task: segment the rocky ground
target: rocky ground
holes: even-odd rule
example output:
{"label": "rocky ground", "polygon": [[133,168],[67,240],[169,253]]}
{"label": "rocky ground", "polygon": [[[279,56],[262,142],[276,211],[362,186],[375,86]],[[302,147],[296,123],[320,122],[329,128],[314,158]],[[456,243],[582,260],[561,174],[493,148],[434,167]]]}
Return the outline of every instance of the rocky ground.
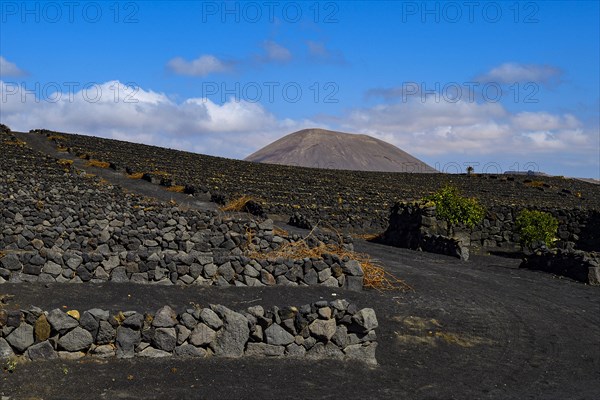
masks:
{"label": "rocky ground", "polygon": [[387,173],[323,170],[252,163],[202,155],[143,145],[85,136],[44,131],[39,131],[33,134],[50,137],[55,145],[75,155],[109,162],[114,168],[126,170],[130,173],[148,174],[148,178],[167,185],[184,185],[195,195],[204,196],[209,193],[226,202],[245,194],[258,198],[268,213],[282,215],[288,218],[295,212],[303,214],[314,222],[321,221],[339,229],[372,232],[379,232],[386,227],[390,207],[397,201],[417,200],[447,184],[458,186],[467,196],[476,196],[486,205],[499,204],[503,205],[512,204],[569,208],[589,208],[600,209],[600,192],[597,185],[576,180],[557,177],[511,175],[466,175]]}
{"label": "rocky ground", "polygon": [[496,257],[477,257],[465,263],[448,257],[359,242],[357,248],[381,259],[391,271],[405,279],[415,290],[407,292],[344,292],[327,288],[188,288],[114,284],[94,285],[2,285],[2,292],[13,295],[12,306],[45,303],[46,308],[66,306],[82,310],[90,308],[144,310],[148,304],[168,304],[179,310],[193,302],[199,304],[218,303],[237,309],[257,304],[267,307],[291,302],[301,304],[319,299],[330,301],[342,297],[374,309],[379,319],[377,367],[331,360],[311,361],[248,358],[228,360],[214,358],[208,359],[101,360],[89,358],[77,361],[56,360],[18,365],[12,373],[1,373],[0,393],[11,398],[79,398],[83,397],[132,398],[296,398],[302,398],[453,399],[594,399],[600,392],[600,300],[598,289],[543,273],[517,269],[519,260]]}
{"label": "rocky ground", "polygon": [[[260,304],[264,309],[344,299],[359,306],[372,308],[377,316],[377,366],[348,361],[242,357],[236,359],[212,358],[106,359],[87,357],[77,360],[56,359],[3,366],[0,375],[0,397],[12,398],[297,398],[524,399],[591,399],[600,396],[600,300],[599,289],[541,272],[518,269],[520,259],[492,256],[474,256],[467,262],[443,256],[390,247],[356,240],[355,249],[381,261],[388,271],[405,280],[414,290],[402,291],[351,290],[325,286],[222,287],[178,284],[158,285],[106,282],[7,282],[0,285],[4,310],[26,309],[34,305],[50,311],[56,308],[83,311],[91,309],[144,313],[167,305],[181,313],[191,306],[217,304],[239,311]],[[140,180],[132,180],[107,168],[92,168],[64,152],[64,158],[74,160],[73,165],[56,166],[59,155],[32,136],[24,134],[14,138],[3,137],[0,182],[0,199],[5,213],[8,204],[27,210],[18,217],[14,211],[2,217],[12,223],[0,227],[3,240],[20,234],[25,252],[59,242],[69,252],[106,245],[111,249],[124,244],[110,241],[122,227],[114,226],[107,244],[92,242],[102,231],[86,234],[79,221],[98,221],[144,210],[149,213],[169,213],[179,205],[178,213],[192,212],[207,228],[222,217],[204,197],[192,198]],[[587,197],[594,206],[594,191],[570,198],[561,190],[573,204]],[[494,185],[516,185],[515,181],[476,178]],[[53,226],[68,223],[64,233],[53,237],[49,225]],[[308,231],[280,224],[288,233],[306,235]],[[16,231],[15,218],[30,229]],[[543,199],[555,192],[535,189]],[[43,154],[27,148],[26,144],[52,155],[49,159]],[[19,240],[4,242],[19,247]],[[176,241],[165,240],[167,248]],[[43,212],[46,218],[32,217]],[[239,213],[236,218],[251,218]],[[585,185],[574,189],[587,190]]]}

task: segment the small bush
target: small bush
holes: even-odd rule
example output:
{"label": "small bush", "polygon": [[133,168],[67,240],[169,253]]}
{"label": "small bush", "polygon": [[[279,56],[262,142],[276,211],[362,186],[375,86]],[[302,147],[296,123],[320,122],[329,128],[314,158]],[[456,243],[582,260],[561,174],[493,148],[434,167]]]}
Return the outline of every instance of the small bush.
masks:
{"label": "small bush", "polygon": [[289,232],[283,229],[276,227],[273,230],[273,234],[277,236],[283,237],[287,238],[289,236]]}
{"label": "small bush", "polygon": [[452,225],[463,224],[470,228],[481,221],[485,215],[485,208],[481,206],[476,198],[469,198],[462,196],[456,187],[448,186],[429,196],[423,200],[433,202],[436,206],[436,213],[437,217],[446,221]]}
{"label": "small bush", "polygon": [[548,185],[541,181],[532,181],[526,180],[525,182],[524,180],[524,185],[529,187],[538,188],[547,187],[551,187]]}
{"label": "small bush", "polygon": [[156,170],[152,172],[149,174],[159,176],[166,178],[170,177],[172,175],[169,173],[164,171]]}
{"label": "small bush", "polygon": [[111,165],[109,164],[111,163],[102,161],[91,159],[87,164],[87,166],[89,166],[101,168],[107,168]]}
{"label": "small bush", "polygon": [[169,186],[166,190],[170,192],[183,193],[184,193],[185,189],[185,186],[176,185],[174,186]]}
{"label": "small bush", "polygon": [[256,201],[256,199],[250,196],[245,195],[231,201],[219,209],[223,211],[233,212],[237,212],[244,211],[247,203],[251,201]]}
{"label": "small bush", "polygon": [[361,239],[367,241],[374,241],[381,238],[382,237],[382,233],[380,232],[378,233],[373,233],[357,234],[353,235],[352,234],[353,238]]}
{"label": "small bush", "polygon": [[64,168],[70,168],[73,164],[73,160],[65,159],[59,159],[57,162],[58,164]]}
{"label": "small bush", "polygon": [[144,175],[144,173],[140,172],[139,173],[135,173],[131,174],[128,175],[128,178],[133,179],[142,179],[142,178]]}
{"label": "small bush", "polygon": [[15,140],[8,140],[3,143],[6,145],[15,146],[19,147],[23,147],[22,148],[27,146],[27,144],[26,142],[16,138],[13,139]]}
{"label": "small bush", "polygon": [[47,139],[53,141],[66,140],[66,138],[65,137],[61,135],[55,134],[56,135],[51,135],[47,137]]}
{"label": "small bush", "polygon": [[530,247],[537,242],[541,242],[545,243],[547,247],[550,247],[556,239],[556,235],[558,228],[558,220],[549,213],[532,210],[524,210],[517,216],[516,223],[516,228],[517,232],[520,236],[520,241],[522,245]]}

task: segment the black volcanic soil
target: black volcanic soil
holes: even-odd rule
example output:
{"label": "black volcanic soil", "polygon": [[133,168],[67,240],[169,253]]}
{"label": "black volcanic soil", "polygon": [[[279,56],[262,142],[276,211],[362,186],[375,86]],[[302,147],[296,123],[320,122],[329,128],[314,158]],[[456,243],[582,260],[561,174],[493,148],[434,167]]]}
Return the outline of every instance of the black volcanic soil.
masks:
{"label": "black volcanic soil", "polygon": [[[0,293],[14,296],[5,307],[24,308],[34,305],[48,309],[65,306],[82,310],[97,307],[119,310],[154,311],[166,303],[180,310],[193,302],[199,304],[220,303],[238,310],[253,305],[298,305],[322,299],[347,298],[362,307],[374,307],[379,321],[377,358],[380,365],[374,368],[337,361],[309,361],[266,359],[211,359],[107,360],[53,361],[19,364],[13,374],[0,370],[0,397],[50,399],[106,398],[209,399],[251,398],[256,399],[288,398],[407,399],[590,399],[600,398],[600,289],[540,272],[517,269],[520,260],[493,256],[474,256],[467,262],[444,256],[356,241],[355,248],[381,261],[387,269],[410,284],[415,291],[373,291],[349,292],[339,289],[314,287],[296,288],[208,288],[122,284],[1,284]],[[161,187],[124,178],[110,170],[97,169],[100,176],[117,180],[126,190],[167,201]],[[590,191],[581,196],[595,199],[597,192]],[[188,206],[202,209],[204,203],[191,202]],[[23,134],[32,147],[37,147],[28,134]],[[168,154],[184,157],[186,153],[164,151]],[[290,233],[303,231],[285,226]],[[539,191],[540,196],[555,193]],[[274,180],[278,172],[269,172]]]}
{"label": "black volcanic soil", "polygon": [[287,217],[297,211],[315,221],[322,221],[338,229],[368,232],[379,232],[386,228],[390,207],[397,201],[417,200],[448,184],[457,185],[466,195],[478,197],[484,205],[510,204],[564,208],[583,208],[600,209],[600,187],[591,183],[558,177],[511,175],[475,175],[359,172],[355,171],[339,171],[253,163],[178,151],[157,147],[85,136],[44,131],[40,133],[20,134],[24,138],[37,135],[59,135],[55,142],[75,155],[111,162],[115,168],[126,169],[131,173],[145,173],[160,171],[169,174],[164,184],[187,185],[198,196],[206,197],[207,193],[223,195],[227,199],[233,199],[243,195],[250,195],[260,199],[267,213]]}
{"label": "black volcanic soil", "polygon": [[82,310],[97,306],[115,309],[145,310],[149,304],[170,304],[180,309],[193,301],[200,304],[220,303],[239,309],[256,304],[297,304],[322,298],[331,299],[343,297],[375,309],[379,320],[377,357],[380,365],[374,368],[332,361],[303,361],[246,359],[232,360],[214,359],[196,360],[167,359],[157,360],[96,360],[41,362],[19,365],[14,373],[0,373],[0,394],[19,397],[70,399],[81,398],[225,398],[229,398],[468,399],[591,399],[600,396],[600,292],[595,288],[545,274],[516,269],[517,260],[494,257],[475,257],[466,264],[447,257],[359,242],[356,248],[382,260],[390,270],[413,286],[415,292],[343,292],[325,288],[257,288],[203,289],[138,285],[3,285],[2,292],[15,295],[11,307],[43,303],[47,308],[64,305]]}
{"label": "black volcanic soil", "polygon": [[210,202],[210,197],[199,193],[195,196],[188,195],[181,193],[169,192],[158,187],[150,182],[139,179],[130,179],[123,173],[110,168],[100,168],[87,165],[88,161],[75,156],[67,152],[62,151],[58,151],[56,147],[42,135],[35,135],[15,132],[14,135],[27,143],[30,148],[41,153],[57,159],[67,159],[73,161],[73,166],[78,169],[92,174],[108,181],[112,184],[127,188],[130,191],[145,197],[159,200],[165,202],[174,201],[181,207],[189,207],[201,210],[217,210],[217,204]]}

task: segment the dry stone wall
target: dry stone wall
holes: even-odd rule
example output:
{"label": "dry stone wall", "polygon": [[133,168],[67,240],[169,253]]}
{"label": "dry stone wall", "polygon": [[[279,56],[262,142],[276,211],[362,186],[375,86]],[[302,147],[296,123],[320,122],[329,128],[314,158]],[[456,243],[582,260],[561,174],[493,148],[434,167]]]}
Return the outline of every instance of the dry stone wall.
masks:
{"label": "dry stone wall", "polygon": [[487,206],[502,204],[538,205],[551,206],[562,203],[567,208],[580,208],[600,209],[600,194],[595,185],[575,180],[556,177],[513,175],[482,175],[387,173],[314,169],[246,162],[100,138],[38,130],[36,134],[51,136],[55,142],[77,156],[93,158],[110,163],[112,168],[130,173],[144,174],[145,178],[158,184],[185,186],[186,193],[210,195],[214,200],[223,203],[247,194],[261,200],[261,211],[290,218],[297,212],[300,216],[292,221],[326,224],[342,230],[379,232],[386,229],[389,209],[396,201],[417,200],[448,184],[456,186],[468,196],[477,196]]}
{"label": "dry stone wall", "polygon": [[[488,208],[483,221],[472,228],[460,226],[451,229],[446,222],[436,218],[435,207],[417,203],[397,203],[391,210],[388,228],[379,240],[391,245],[453,256],[466,260],[471,253],[498,252],[510,252],[519,253],[524,251],[519,243],[520,238],[515,229],[515,218],[523,208],[518,206],[497,206]],[[562,268],[556,265],[561,258],[552,258],[551,263],[555,266],[547,268],[535,267],[575,278],[584,282],[593,282],[598,271],[597,266],[592,262],[588,265],[587,261],[583,261],[581,254],[589,254],[584,258],[594,260],[593,252],[600,252],[600,213],[596,210],[535,208],[531,208],[550,213],[559,220],[557,246],[567,252],[562,254],[572,254],[573,250],[577,256],[569,257],[568,267]],[[581,263],[580,267],[575,267],[576,261]],[[588,274],[588,267],[593,269]]]}
{"label": "dry stone wall", "polygon": [[71,251],[62,253],[51,250],[44,250],[21,253],[7,253],[0,260],[0,282],[23,283],[21,282],[95,283],[112,282],[117,283],[198,285],[207,286],[271,286],[275,285],[294,286],[320,285],[334,287],[341,287],[353,290],[362,290],[363,272],[359,262],[352,260],[343,260],[334,255],[322,258],[310,258],[298,260],[272,259],[254,259],[244,256],[233,256],[212,252],[180,252],[170,251],[149,253],[142,261],[138,252],[124,252],[116,254],[86,253]]}
{"label": "dry stone wall", "polygon": [[[0,161],[0,283],[10,282],[25,285],[48,282],[67,283],[132,283],[229,286],[320,285],[362,290],[363,272],[358,262],[332,254],[294,259],[278,256],[277,250],[298,241],[309,248],[330,244],[348,250],[352,249],[351,239],[314,230],[307,239],[278,230],[270,219],[232,217],[223,213],[188,210],[135,195],[76,169],[66,160],[57,160],[32,150],[9,133],[1,132],[0,139],[3,153]],[[62,358],[99,357],[284,357],[351,360],[375,364],[377,317],[372,309],[359,307],[344,300],[320,301],[302,306],[265,309],[258,305],[236,312],[222,305],[188,308],[178,313],[166,305],[154,313],[92,309],[86,311],[32,308],[14,311],[3,304],[0,308],[0,359],[18,357],[33,360]]]}
{"label": "dry stone wall", "polygon": [[[455,239],[462,245],[474,250],[483,249],[488,250],[503,249],[515,251],[521,251],[520,238],[515,229],[515,219],[523,207],[515,206],[498,206],[487,208],[486,214],[482,222],[471,228],[460,226],[450,229],[447,223],[436,218],[435,207],[428,207],[419,203],[398,203],[391,209],[388,229],[383,236],[383,240],[391,244],[415,249],[421,247],[426,236],[441,236],[451,239]],[[594,210],[578,209],[556,209],[533,207],[531,209],[548,212],[558,219],[559,223],[558,232],[558,237],[562,243],[571,243],[576,248],[592,251],[600,251],[600,212]]]}
{"label": "dry stone wall", "polygon": [[371,308],[359,308],[345,300],[321,301],[301,306],[275,307],[266,310],[261,306],[253,306],[244,310],[234,311],[222,305],[189,308],[179,314],[167,305],[152,313],[143,313],[135,311],[117,312],[99,309],[92,309],[85,311],[55,309],[48,311],[35,307],[24,310],[0,310],[0,359],[21,355],[31,360],[50,359],[75,359],[87,356],[104,358],[163,357],[222,357],[235,358],[244,356],[263,357],[282,357],[316,359],[322,358],[358,361],[373,365],[377,364],[375,357],[377,317]]}
{"label": "dry stone wall", "polygon": [[526,256],[520,265],[521,268],[544,271],[558,275],[570,277],[570,278],[593,285],[600,285],[600,253],[596,252],[587,252],[569,249],[557,249],[551,250],[543,248],[537,250],[532,254]]}
{"label": "dry stone wall", "polygon": [[[335,256],[290,260],[268,256],[282,246],[303,238],[276,230],[271,220],[234,218],[218,212],[186,210],[142,198],[60,164],[54,159],[44,157],[23,146],[7,145],[1,161],[2,173],[0,181],[0,282],[123,282],[190,285],[249,286],[278,285],[322,285],[360,290],[362,286],[362,270],[357,262]],[[349,237],[342,238],[316,231],[306,242],[313,247],[323,243],[335,243],[348,249],[353,248]]]}
{"label": "dry stone wall", "polygon": [[[164,210],[159,214],[150,215],[142,210],[132,214],[110,215],[100,220],[68,217],[60,222],[50,218],[51,223],[36,211],[19,206],[18,211],[8,205],[0,220],[7,227],[0,236],[4,255],[0,257],[0,282],[66,282],[81,283],[122,282],[163,284],[237,286],[302,285],[321,285],[361,290],[363,273],[359,263],[333,255],[295,260],[266,256],[281,246],[302,239],[298,236],[286,237],[274,235],[272,221],[268,220],[262,222],[220,219],[194,212],[181,213],[176,208]],[[313,245],[333,241],[329,236],[317,234],[312,240]],[[254,231],[252,242],[248,243],[244,232]],[[247,255],[248,249],[252,249],[253,258]]]}

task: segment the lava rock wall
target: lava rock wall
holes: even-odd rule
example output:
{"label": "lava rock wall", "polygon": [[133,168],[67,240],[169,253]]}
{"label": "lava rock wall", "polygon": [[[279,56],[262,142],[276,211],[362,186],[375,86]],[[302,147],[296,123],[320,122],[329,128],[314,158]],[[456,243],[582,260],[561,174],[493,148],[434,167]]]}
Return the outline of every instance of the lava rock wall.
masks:
{"label": "lava rock wall", "polygon": [[[389,225],[381,239],[385,243],[400,247],[423,250],[467,259],[469,252],[521,252],[522,248],[519,242],[520,238],[515,228],[516,217],[523,208],[519,206],[497,206],[489,207],[483,220],[472,228],[458,226],[451,229],[446,221],[436,219],[435,206],[428,206],[418,203],[396,203],[390,213]],[[594,210],[576,209],[564,209],[532,208],[552,214],[559,222],[558,232],[559,246],[583,249],[591,251],[600,251],[600,213]]]}
{"label": "lava rock wall", "polygon": [[[224,203],[246,195],[261,200],[261,211],[269,214],[286,216],[305,225],[305,221],[331,226],[339,230],[370,233],[380,232],[386,228],[389,208],[396,202],[418,200],[449,184],[456,186],[467,196],[475,196],[486,206],[490,207],[498,204],[539,205],[547,207],[563,204],[565,208],[586,208],[600,210],[600,193],[595,185],[577,180],[558,177],[535,176],[535,181],[527,175],[386,173],[316,169],[247,162],[184,152],[168,149],[87,136],[37,130],[36,134],[52,137],[56,144],[77,156],[105,161],[115,169],[143,175],[147,179],[158,184],[184,186],[186,193],[211,197],[216,201]],[[296,212],[302,217],[293,217]]]}
{"label": "lava rock wall", "polygon": [[544,271],[558,275],[565,276],[592,285],[600,285],[600,253],[568,249],[565,250],[561,249],[550,250],[545,248],[536,250],[534,253],[525,257],[520,265],[521,268]]}
{"label": "lava rock wall", "polygon": [[266,310],[261,306],[253,306],[241,311],[234,311],[222,305],[189,308],[179,314],[169,306],[164,306],[154,313],[143,313],[135,311],[113,312],[96,308],[85,311],[55,309],[48,312],[36,307],[25,310],[0,310],[0,359],[21,355],[31,360],[50,359],[77,359],[85,356],[126,358],[141,357],[220,357],[235,358],[247,356],[353,360],[375,365],[376,333],[378,322],[374,311],[369,308],[361,309],[345,300],[321,301],[297,307],[272,308]]}

